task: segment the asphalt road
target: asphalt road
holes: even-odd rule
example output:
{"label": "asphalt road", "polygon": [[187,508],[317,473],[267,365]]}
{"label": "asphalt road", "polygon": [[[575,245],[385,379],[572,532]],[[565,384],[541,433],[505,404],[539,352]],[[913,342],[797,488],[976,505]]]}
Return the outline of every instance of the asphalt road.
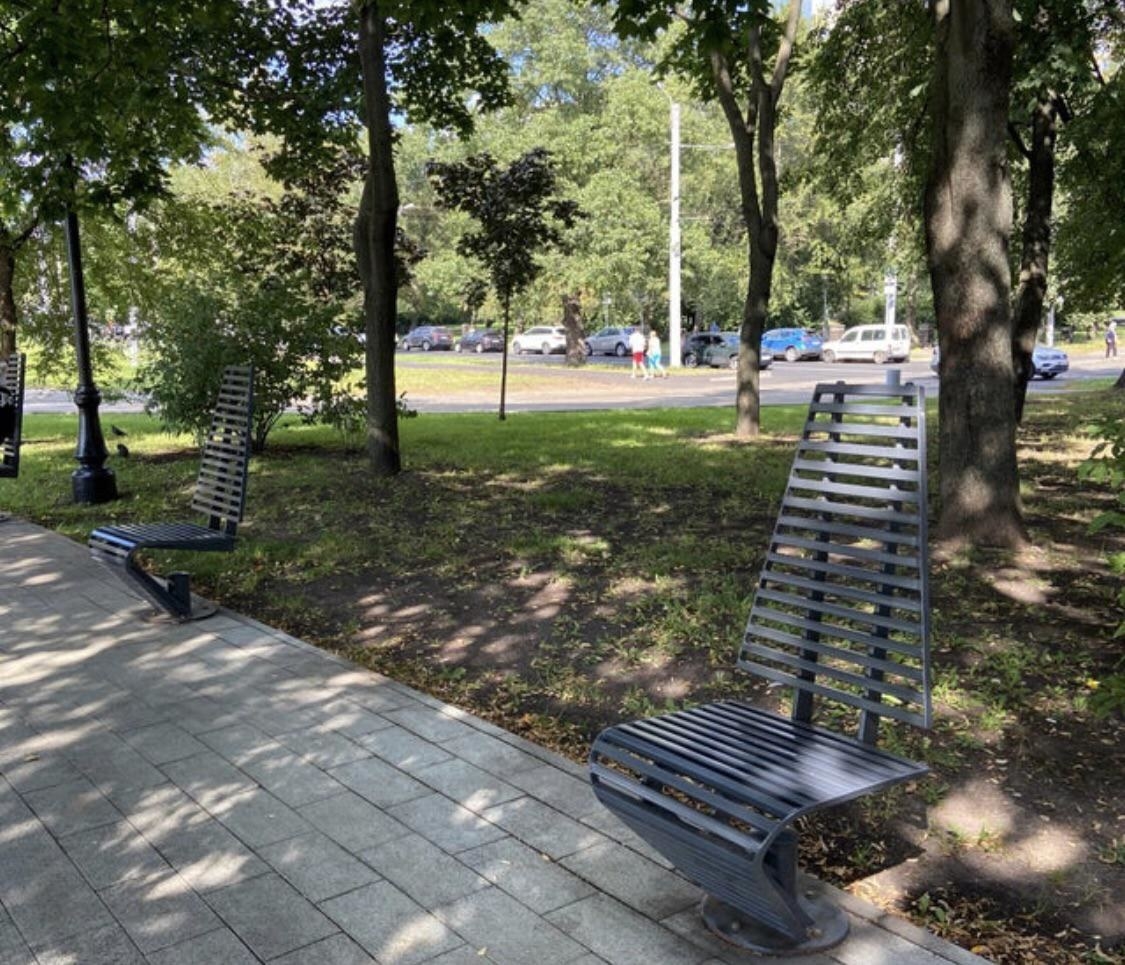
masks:
{"label": "asphalt road", "polygon": [[[508,393],[507,408],[509,412],[622,408],[684,407],[733,405],[735,397],[735,374],[725,369],[672,369],[669,378],[647,381],[629,378],[629,360],[595,356],[590,367],[568,369],[562,356],[524,356],[509,358],[509,374],[540,374],[533,387],[526,387],[526,378]],[[890,369],[898,369],[902,381],[920,381],[930,392],[937,393],[937,378],[929,369],[929,351],[916,349],[913,361],[897,365],[877,365],[869,363],[776,362],[760,375],[762,404],[804,404],[819,381],[882,382]],[[1121,360],[1072,355],[1070,372],[1052,381],[1036,380],[1030,385],[1033,393],[1063,392],[1073,382],[1096,378],[1117,378],[1122,369]],[[421,412],[495,411],[498,403],[493,392],[476,392],[453,396],[408,396],[409,405]],[[27,389],[24,409],[30,412],[74,412],[71,393],[59,390]],[[441,366],[446,353],[398,353],[398,366]],[[100,412],[137,412],[144,406],[141,399],[131,398],[102,403]],[[472,357],[471,364],[499,374],[500,357],[497,352]],[[449,356],[450,362],[464,372],[465,359]]]}

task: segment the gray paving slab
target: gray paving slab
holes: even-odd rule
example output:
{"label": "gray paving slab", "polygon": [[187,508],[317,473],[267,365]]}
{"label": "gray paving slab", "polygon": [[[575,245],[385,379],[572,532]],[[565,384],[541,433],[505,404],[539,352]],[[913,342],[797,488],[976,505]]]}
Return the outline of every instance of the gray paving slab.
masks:
{"label": "gray paving slab", "polygon": [[443,711],[426,707],[400,709],[386,712],[384,716],[397,725],[416,734],[424,739],[437,743],[467,737],[474,733],[472,728]]}
{"label": "gray paving slab", "polygon": [[481,815],[538,850],[557,860],[575,852],[595,845],[604,843],[607,839],[595,830],[571,819],[544,803],[529,796],[525,796],[487,810]]}
{"label": "gray paving slab", "polygon": [[118,729],[125,741],[151,763],[158,765],[176,761],[206,751],[206,747],[178,725],[168,722],[163,722],[123,732]]}
{"label": "gray paving slab", "polygon": [[702,896],[699,890],[674,873],[652,862],[617,842],[605,842],[577,852],[562,859],[562,866],[606,893],[652,918],[662,919],[688,908],[697,906]]}
{"label": "gray paving slab", "polygon": [[388,719],[350,699],[339,698],[323,703],[320,709],[328,715],[322,725],[352,739],[393,726]]}
{"label": "gray paving slab", "polygon": [[509,776],[510,783],[538,799],[546,802],[571,818],[580,819],[596,811],[604,809],[593,793],[589,781],[584,777],[580,779],[554,766],[545,764],[533,769],[520,771]]}
{"label": "gray paving slab", "polygon": [[10,783],[17,789],[23,792],[52,787],[79,779],[83,776],[77,767],[61,754],[25,754],[19,764],[7,766],[0,760],[0,768]]}
{"label": "gray paving slab", "polygon": [[278,739],[295,753],[314,764],[327,770],[370,757],[372,752],[344,735],[333,732],[321,732],[301,730],[281,734]]}
{"label": "gray paving slab", "polygon": [[489,808],[521,796],[524,792],[469,762],[455,759],[428,766],[415,772],[419,780],[471,811],[481,813]]}
{"label": "gray paving slab", "polygon": [[486,949],[487,955],[499,965],[563,965],[586,953],[587,949],[512,897],[495,887],[468,895],[451,904],[434,908],[434,915],[473,946]]}
{"label": "gray paving slab", "polygon": [[455,757],[468,761],[493,774],[509,779],[518,772],[539,767],[542,763],[539,759],[490,734],[474,732],[465,736],[444,742],[441,749]]}
{"label": "gray paving slab", "polygon": [[543,914],[591,895],[595,890],[591,885],[574,875],[545,855],[535,850],[513,837],[505,838],[458,854],[458,859],[486,879],[515,897],[536,912]]}
{"label": "gray paving slab", "polygon": [[423,908],[389,882],[381,881],[322,903],[321,907],[345,932],[383,965],[415,965],[462,945],[463,941],[430,912]]}
{"label": "gray paving slab", "polygon": [[17,927],[3,908],[0,908],[0,961],[8,965],[35,965],[35,955],[24,940]]}
{"label": "gray paving slab", "polygon": [[102,793],[84,778],[26,793],[24,799],[50,831],[57,837],[120,821],[121,814]]}
{"label": "gray paving slab", "polygon": [[650,919],[603,894],[596,894],[546,915],[548,921],[612,965],[635,965],[640,962],[659,962],[663,965],[698,965],[711,957],[708,953],[669,931]]}
{"label": "gray paving slab", "polygon": [[114,924],[113,918],[105,905],[68,859],[60,853],[56,860],[25,865],[9,860],[6,855],[0,870],[0,900],[25,940],[32,948],[43,947]]}
{"label": "gray paving slab", "polygon": [[99,895],[136,945],[145,953],[166,947],[215,929],[219,924],[214,914],[184,878],[174,872],[164,872],[150,876],[127,879],[101,891]]}
{"label": "gray paving slab", "polygon": [[354,853],[374,847],[407,833],[403,825],[388,812],[383,811],[353,792],[347,791],[339,795],[301,807],[297,810],[307,821],[346,849]]}
{"label": "gray paving slab", "polygon": [[403,728],[392,726],[385,729],[358,737],[357,741],[379,758],[409,773],[436,763],[452,759],[452,754],[447,750]]}
{"label": "gray paving slab", "polygon": [[297,890],[312,902],[318,903],[379,880],[380,875],[367,864],[342,848],[320,832],[311,832],[259,849],[259,855],[289,882]]}
{"label": "gray paving slab", "polygon": [[205,934],[197,936],[148,955],[150,965],[257,965],[260,961],[232,931],[224,926]]}
{"label": "gray paving slab", "polygon": [[93,888],[100,889],[132,877],[147,877],[172,870],[162,857],[130,823],[124,820],[119,821],[70,835],[60,840],[60,845]]}
{"label": "gray paving slab", "polygon": [[452,902],[473,892],[489,887],[489,882],[465,865],[419,835],[411,834],[360,853],[364,861],[411,898],[423,906],[429,908]]}
{"label": "gray paving slab", "polygon": [[239,768],[290,807],[297,807],[340,794],[345,790],[345,786],[320,768],[279,745],[274,749],[267,749],[241,760]]}
{"label": "gray paving slab", "polygon": [[495,961],[487,955],[487,948],[478,949],[466,944],[429,960],[425,965],[495,965]]}
{"label": "gray paving slab", "polygon": [[272,965],[374,965],[375,960],[369,955],[354,941],[340,932],[273,960]]}
{"label": "gray paving slab", "polygon": [[[36,948],[36,960],[39,965],[146,965],[145,957],[121,927],[113,924],[61,940],[46,943]],[[0,961],[7,963],[7,959],[0,957]]]}
{"label": "gray paving slab", "polygon": [[337,927],[309,901],[281,877],[271,873],[225,888],[210,892],[206,897],[207,902],[232,930],[255,954],[264,959],[271,959],[295,950],[334,933]]}
{"label": "gray paving slab", "polygon": [[447,852],[454,853],[481,845],[505,836],[504,830],[443,796],[436,793],[391,809],[388,813]]}
{"label": "gray paving slab", "polygon": [[163,765],[162,771],[168,778],[201,805],[208,808],[220,804],[225,800],[253,789],[255,784],[247,775],[214,752],[206,751],[191,757]]}
{"label": "gray paving slab", "polygon": [[294,810],[260,787],[255,788],[228,798],[210,808],[212,814],[241,841],[253,849],[290,838],[310,830],[311,826]]}
{"label": "gray paving slab", "polygon": [[329,769],[328,774],[334,779],[376,806],[386,808],[427,795],[431,792],[430,788],[387,762],[370,756],[363,759]]}

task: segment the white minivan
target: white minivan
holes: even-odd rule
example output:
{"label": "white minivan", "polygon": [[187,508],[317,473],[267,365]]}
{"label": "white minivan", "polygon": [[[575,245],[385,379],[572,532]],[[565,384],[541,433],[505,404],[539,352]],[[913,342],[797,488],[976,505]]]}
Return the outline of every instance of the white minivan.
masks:
{"label": "white minivan", "polygon": [[897,325],[889,329],[884,325],[862,325],[848,329],[840,339],[824,342],[823,347],[823,360],[829,362],[852,360],[865,360],[881,364],[887,361],[909,361],[911,342],[907,326]]}

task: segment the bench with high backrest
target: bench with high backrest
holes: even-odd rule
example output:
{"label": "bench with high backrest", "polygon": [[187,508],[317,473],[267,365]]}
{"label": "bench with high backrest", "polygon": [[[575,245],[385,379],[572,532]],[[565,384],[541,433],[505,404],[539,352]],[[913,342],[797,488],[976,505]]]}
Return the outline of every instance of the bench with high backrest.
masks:
{"label": "bench with high backrest", "polygon": [[798,876],[796,818],[924,775],[929,768],[875,747],[880,717],[929,728],[930,706],[926,440],[923,388],[889,382],[886,386],[820,384],[816,388],[758,583],[739,657],[739,666],[791,701],[788,716],[733,699],[611,727],[599,735],[591,750],[591,780],[598,799],[706,893],[701,907],[707,927],[731,941],[762,954],[796,954],[829,948],[847,935],[847,917],[833,903],[802,888]]}
{"label": "bench with high backrest", "polygon": [[234,548],[237,528],[243,517],[252,429],[253,376],[251,367],[227,367],[224,371],[218,398],[205,441],[191,507],[207,517],[206,525],[190,522],[109,525],[95,529],[88,541],[92,554],[97,561],[122,567],[121,574],[154,605],[180,621],[199,619],[215,612],[215,606],[197,601],[193,604],[189,574],[176,571],[163,578],[149,574],[139,565],[135,555],[144,548],[201,551],[229,551]]}
{"label": "bench with high backrest", "polygon": [[[21,354],[14,354],[0,360],[0,478],[15,478],[19,475],[26,358]],[[0,522],[10,518],[4,513],[0,513]]]}

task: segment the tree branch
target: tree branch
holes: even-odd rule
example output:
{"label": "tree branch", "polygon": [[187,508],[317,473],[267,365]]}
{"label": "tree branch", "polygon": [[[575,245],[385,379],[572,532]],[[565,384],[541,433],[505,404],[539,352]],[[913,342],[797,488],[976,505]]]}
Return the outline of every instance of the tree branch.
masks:
{"label": "tree branch", "polygon": [[1007,127],[1009,136],[1015,144],[1019,152],[1026,160],[1030,161],[1032,156],[1030,149],[1027,146],[1018,127],[1013,121],[1009,121]]}
{"label": "tree branch", "polygon": [[775,104],[779,100],[787,73],[789,63],[795,43],[796,35],[801,15],[801,0],[791,0],[784,34],[780,43],[771,83],[771,89]]}

